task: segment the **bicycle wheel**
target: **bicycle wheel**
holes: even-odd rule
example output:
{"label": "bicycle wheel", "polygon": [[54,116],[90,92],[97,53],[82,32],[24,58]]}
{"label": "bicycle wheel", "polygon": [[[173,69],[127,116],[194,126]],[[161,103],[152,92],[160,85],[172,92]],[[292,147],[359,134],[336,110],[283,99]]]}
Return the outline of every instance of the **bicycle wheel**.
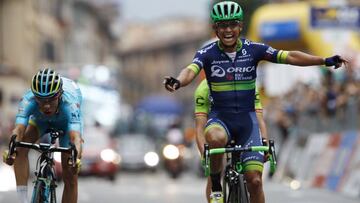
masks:
{"label": "bicycle wheel", "polygon": [[[34,203],[56,203],[56,186],[54,185],[44,184],[46,183],[42,180],[36,180],[32,196],[31,202]],[[53,181],[52,179],[51,181]],[[51,184],[53,184],[52,182]]]}
{"label": "bicycle wheel", "polygon": [[238,190],[239,192],[238,196],[240,200],[239,202],[244,203],[250,203],[250,200],[248,191],[247,187],[246,182],[244,179],[244,175],[243,174],[239,174]]}
{"label": "bicycle wheel", "polygon": [[239,194],[239,188],[236,184],[228,182],[226,178],[224,176],[223,181],[223,187],[224,203],[240,203]]}
{"label": "bicycle wheel", "polygon": [[34,189],[32,195],[31,203],[39,203],[44,202],[43,197],[43,189],[45,184],[40,180],[36,180],[35,183]]}

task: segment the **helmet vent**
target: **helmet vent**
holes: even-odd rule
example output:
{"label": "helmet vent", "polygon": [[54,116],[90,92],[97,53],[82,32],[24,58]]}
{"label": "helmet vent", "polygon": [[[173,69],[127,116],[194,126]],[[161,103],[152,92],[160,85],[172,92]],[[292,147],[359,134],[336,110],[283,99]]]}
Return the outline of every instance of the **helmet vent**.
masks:
{"label": "helmet vent", "polygon": [[235,8],[234,4],[231,4],[230,9],[230,14],[234,14],[233,15],[235,14],[234,10]]}
{"label": "helmet vent", "polygon": [[230,15],[229,11],[228,6],[226,3],[224,6],[224,13],[226,17]]}

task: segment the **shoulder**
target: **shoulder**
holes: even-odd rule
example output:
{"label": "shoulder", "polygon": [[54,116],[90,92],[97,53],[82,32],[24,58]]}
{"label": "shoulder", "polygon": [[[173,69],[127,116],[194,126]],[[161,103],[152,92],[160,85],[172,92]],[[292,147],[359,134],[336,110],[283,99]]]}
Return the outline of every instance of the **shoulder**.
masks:
{"label": "shoulder", "polygon": [[241,41],[243,45],[243,47],[260,47],[267,46],[265,47],[269,46],[265,44],[264,43],[252,41],[248,39],[244,38],[241,38]]}
{"label": "shoulder", "polygon": [[63,87],[64,91],[69,90],[75,89],[79,89],[79,87],[76,82],[68,78],[64,77],[62,77],[63,85]]}
{"label": "shoulder", "polygon": [[209,52],[217,47],[217,44],[218,40],[217,40],[215,41],[214,41],[204,45],[201,49],[197,51],[197,54],[203,55],[204,54],[209,53]]}

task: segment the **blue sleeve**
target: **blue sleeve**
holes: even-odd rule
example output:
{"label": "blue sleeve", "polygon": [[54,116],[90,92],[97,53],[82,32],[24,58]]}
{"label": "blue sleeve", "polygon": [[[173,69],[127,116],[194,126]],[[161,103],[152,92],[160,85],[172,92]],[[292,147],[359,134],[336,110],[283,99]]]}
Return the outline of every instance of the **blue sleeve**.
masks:
{"label": "blue sleeve", "polygon": [[15,125],[20,124],[27,126],[28,124],[29,118],[33,111],[36,105],[35,101],[24,95],[20,102],[18,106],[18,110],[15,121]]}
{"label": "blue sleeve", "polygon": [[252,42],[251,44],[253,48],[256,52],[255,54],[258,61],[264,60],[275,63],[286,63],[286,58],[288,54],[288,52],[287,51],[279,50],[272,48],[272,47],[265,44],[257,43]]}
{"label": "blue sleeve", "polygon": [[71,131],[77,131],[81,133],[82,125],[82,120],[80,108],[80,103],[68,103],[66,107],[66,112],[68,119],[68,129]]}
{"label": "blue sleeve", "polygon": [[207,57],[205,57],[209,54],[209,50],[214,46],[216,46],[216,42],[215,42],[208,45],[197,51],[194,57],[192,62],[187,68],[191,69],[192,70],[197,74],[206,66],[207,62]]}

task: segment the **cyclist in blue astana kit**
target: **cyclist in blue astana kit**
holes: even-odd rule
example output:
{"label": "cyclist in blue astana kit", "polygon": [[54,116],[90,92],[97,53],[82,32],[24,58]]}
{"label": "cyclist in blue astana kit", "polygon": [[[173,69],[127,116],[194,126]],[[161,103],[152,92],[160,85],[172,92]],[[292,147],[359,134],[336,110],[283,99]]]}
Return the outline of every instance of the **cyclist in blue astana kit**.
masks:
{"label": "cyclist in blue astana kit", "polygon": [[[348,62],[338,55],[326,58],[307,54],[300,51],[292,51],[278,50],[264,44],[250,41],[239,37],[242,30],[243,11],[239,4],[231,1],[223,1],[214,5],[211,12],[211,16],[213,23],[213,28],[219,40],[204,47],[196,53],[191,64],[184,68],[176,78],[166,76],[163,83],[166,89],[171,92],[187,85],[197,76],[199,72],[203,69],[209,86],[212,100],[211,109],[205,130],[205,139],[210,148],[217,148],[224,147],[230,139],[235,139],[237,143],[243,146],[249,146],[262,145],[254,108],[256,73],[258,63],[262,60],[271,62],[301,66],[324,65],[339,68]],[[252,203],[263,203],[265,200],[262,186],[263,154],[255,152],[244,153],[244,156],[240,158],[245,164],[245,176]],[[215,155],[211,157],[211,172],[210,176],[212,184],[211,202],[223,202],[222,187],[220,181],[220,175],[223,168],[223,155]],[[251,136],[251,142],[247,142]]]}
{"label": "cyclist in blue astana kit", "polygon": [[[62,200],[63,203],[73,203],[77,202],[77,173],[80,166],[82,134],[83,123],[80,109],[82,100],[82,96],[79,88],[75,82],[71,80],[61,76],[53,70],[47,68],[40,71],[32,77],[31,89],[26,92],[21,100],[16,117],[15,127],[12,133],[17,135],[17,141],[22,141],[34,143],[39,139],[39,135],[43,135],[47,129],[63,130],[64,135],[58,139],[61,147],[69,147],[70,142],[74,144],[78,152],[78,159],[76,167],[72,168],[68,163],[69,154],[62,153],[62,168],[63,172],[64,188]],[[27,202],[27,185],[29,174],[28,149],[22,148],[17,149],[16,157],[5,158],[8,152],[5,152],[3,158],[6,163],[10,165],[14,164],[14,168],[16,179],[18,195],[23,203]]]}
{"label": "cyclist in blue astana kit", "polygon": [[[196,89],[194,94],[195,110],[194,108],[195,117],[196,139],[197,146],[199,150],[201,155],[204,153],[204,143],[205,145],[204,129],[206,125],[211,107],[210,100],[211,100],[211,96],[209,91],[209,87],[205,78],[200,83]],[[258,125],[260,130],[260,134],[263,140],[267,142],[268,138],[266,126],[263,116],[263,109],[262,104],[260,100],[260,96],[257,87],[255,90],[255,102],[254,100],[256,116],[258,121]],[[206,188],[206,196],[209,203],[210,201],[211,183],[211,179],[208,177]],[[248,139],[252,139],[251,137]],[[254,138],[257,139],[257,137]]]}

